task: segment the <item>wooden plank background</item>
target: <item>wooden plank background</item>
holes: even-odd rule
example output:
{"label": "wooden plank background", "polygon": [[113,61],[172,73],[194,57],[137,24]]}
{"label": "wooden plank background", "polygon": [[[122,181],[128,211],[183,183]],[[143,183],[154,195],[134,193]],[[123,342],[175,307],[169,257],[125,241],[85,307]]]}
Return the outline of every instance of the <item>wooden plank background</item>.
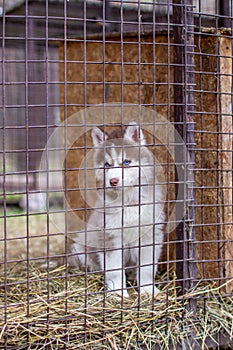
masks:
{"label": "wooden plank background", "polygon": [[[230,83],[231,65],[231,52],[229,43],[223,43],[220,35],[209,33],[208,37],[199,33],[195,37],[195,79],[196,163],[196,184],[197,224],[196,228],[197,238],[197,257],[199,276],[205,278],[214,278],[219,279],[232,276],[232,212],[230,198],[232,198],[232,185],[229,181],[232,164],[230,160],[231,152],[231,128],[229,112],[229,105],[231,97]],[[66,48],[66,57],[64,57],[64,45],[60,44],[60,81],[66,85],[61,84],[61,104],[66,103],[66,110],[62,107],[60,115],[68,117],[84,108],[85,104],[93,105],[105,102],[120,102],[140,104],[146,104],[155,110],[172,122],[173,106],[173,68],[172,64],[173,50],[167,34],[158,34],[155,38],[155,46],[151,45],[154,38],[150,35],[141,36],[140,51],[140,66],[138,62],[138,37],[124,37],[123,50],[118,37],[112,37],[103,45],[103,41],[87,42],[85,46],[83,42],[68,42]],[[72,190],[68,192],[68,199],[70,206],[74,209],[81,208],[85,209],[85,204],[78,188],[78,170],[68,171],[67,186]],[[86,146],[91,147],[91,141],[88,137],[73,145],[80,150],[69,151],[67,159],[68,168],[78,168],[84,155],[84,141]],[[163,260],[168,268],[175,257],[174,238],[174,232],[166,235],[164,249]],[[160,152],[160,161],[167,165],[168,157],[167,153],[164,149]],[[166,181],[171,182],[174,178],[174,172],[171,164],[168,177],[165,170]],[[168,201],[174,199],[174,186],[169,185]],[[77,230],[70,220],[70,231]],[[219,54],[225,54],[230,57],[220,59]],[[227,201],[226,210],[222,207]],[[86,62],[84,62],[84,48],[86,57]],[[78,215],[84,215],[79,210]],[[228,260],[225,264],[223,257]],[[224,75],[227,71],[228,79]],[[220,177],[219,173],[226,174]]]}

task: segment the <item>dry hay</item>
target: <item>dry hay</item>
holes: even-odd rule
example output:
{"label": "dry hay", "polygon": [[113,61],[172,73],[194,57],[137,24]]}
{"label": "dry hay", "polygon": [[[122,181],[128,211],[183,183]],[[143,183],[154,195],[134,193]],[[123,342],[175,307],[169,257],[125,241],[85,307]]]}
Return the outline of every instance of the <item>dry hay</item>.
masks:
{"label": "dry hay", "polygon": [[[225,289],[212,284],[205,287],[199,285],[184,298],[178,297],[174,274],[161,276],[159,283],[163,291],[153,304],[150,299],[144,297],[139,300],[137,292],[131,289],[131,299],[121,301],[108,297],[104,292],[103,276],[95,274],[86,276],[63,266],[54,269],[53,265],[46,258],[48,245],[47,224],[47,215],[33,215],[27,216],[23,213],[9,211],[6,222],[7,242],[7,265],[0,268],[0,348],[21,349],[86,349],[110,349],[114,350],[127,349],[151,349],[154,345],[161,349],[168,349],[170,344],[176,349],[178,344],[188,343],[196,338],[200,343],[200,348],[205,349],[205,338],[214,336],[218,331],[233,337],[233,298],[221,296],[221,292]],[[64,248],[64,234],[50,225],[49,230],[50,256],[58,256]],[[188,308],[189,302],[193,297],[197,299],[197,311],[196,315]],[[29,259],[35,259],[34,265],[27,264],[27,243],[28,245]],[[46,260],[50,270],[49,274],[39,263],[45,266]],[[28,225],[29,238],[25,229]],[[1,220],[2,230],[5,223]],[[1,243],[4,248],[4,236]],[[192,344],[185,347],[192,349]]]}
{"label": "dry hay", "polygon": [[[113,349],[152,349],[153,345],[161,349],[169,349],[169,345],[177,349],[178,344],[186,344],[186,349],[194,348],[190,341],[199,341],[199,349],[206,349],[205,341],[208,337],[212,338],[221,331],[232,339],[233,333],[233,302],[231,297],[221,296],[224,289],[213,284],[204,287],[199,285],[184,297],[178,297],[174,274],[170,282],[168,276],[161,276],[162,293],[155,299],[153,304],[149,298],[144,297],[139,300],[137,293],[132,289],[130,299],[119,300],[107,296],[104,292],[103,278],[96,274],[86,276],[70,271],[64,266],[51,270],[49,274],[30,265],[29,275],[26,269],[16,276],[13,270],[7,272],[7,276],[1,275],[0,288],[1,309],[0,316],[1,323],[0,340],[0,347],[7,346],[13,349]],[[188,306],[192,297],[197,299],[197,311],[195,315]],[[8,285],[4,287],[6,281]]]}

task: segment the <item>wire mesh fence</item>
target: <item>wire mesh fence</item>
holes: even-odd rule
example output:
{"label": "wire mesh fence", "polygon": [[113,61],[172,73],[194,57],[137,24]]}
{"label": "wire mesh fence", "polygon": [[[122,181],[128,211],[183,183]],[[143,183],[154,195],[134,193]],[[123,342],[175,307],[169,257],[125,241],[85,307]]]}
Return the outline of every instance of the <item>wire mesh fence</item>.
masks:
{"label": "wire mesh fence", "polygon": [[155,1],[80,1],[76,0],[0,1],[1,19],[1,90],[0,233],[0,349],[202,349],[232,346],[233,241],[232,222],[232,1],[165,0]]}

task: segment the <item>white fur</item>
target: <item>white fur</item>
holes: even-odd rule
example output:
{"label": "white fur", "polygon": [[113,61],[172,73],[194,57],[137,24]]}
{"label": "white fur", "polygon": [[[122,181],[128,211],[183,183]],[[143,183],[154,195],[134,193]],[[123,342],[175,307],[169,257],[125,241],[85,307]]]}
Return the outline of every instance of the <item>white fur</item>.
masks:
{"label": "white fur", "polygon": [[[142,130],[135,123],[131,123],[125,131],[124,140],[124,149],[116,146],[116,142],[111,140],[107,141],[107,136],[98,128],[93,129],[92,136],[94,147],[108,147],[108,151],[101,164],[97,164],[97,149],[95,158],[96,176],[99,182],[105,183],[105,189],[100,192],[100,196],[95,204],[95,208],[87,224],[87,232],[78,232],[72,250],[73,254],[77,254],[77,263],[83,267],[87,267],[90,271],[102,271],[105,275],[105,281],[108,289],[127,297],[125,268],[134,269],[140,292],[155,294],[159,291],[154,285],[154,278],[157,271],[158,262],[161,252],[163,240],[163,228],[164,214],[162,201],[163,197],[161,187],[158,185],[153,166],[154,159],[150,151],[145,147],[146,143]],[[127,156],[127,147],[125,143],[132,145],[135,149],[130,165],[122,167],[121,163]],[[118,186],[111,186],[111,179],[118,179]],[[103,169],[103,165],[107,162],[111,163],[111,167]],[[143,154],[139,157],[139,147],[144,147]]]}

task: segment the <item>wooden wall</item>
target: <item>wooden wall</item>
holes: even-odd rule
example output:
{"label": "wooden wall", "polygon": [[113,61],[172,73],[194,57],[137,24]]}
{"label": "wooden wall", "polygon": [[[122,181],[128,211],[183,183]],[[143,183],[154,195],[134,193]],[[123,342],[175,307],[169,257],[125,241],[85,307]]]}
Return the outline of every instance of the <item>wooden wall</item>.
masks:
{"label": "wooden wall", "polygon": [[[232,243],[232,217],[231,198],[232,194],[231,171],[232,166],[231,155],[227,150],[231,150],[231,135],[232,127],[229,106],[231,102],[231,39],[221,39],[220,35],[195,35],[195,83],[196,163],[197,245],[198,270],[201,277],[215,278],[232,277],[233,254]],[[173,109],[173,94],[175,87],[173,83],[173,68],[172,64],[173,50],[168,34],[156,34],[154,44],[152,35],[141,36],[140,48],[138,42],[138,37],[126,36],[121,46],[120,37],[109,37],[104,44],[101,40],[93,42],[68,42],[64,50],[63,43],[60,47],[60,58],[61,104],[67,107],[60,112],[64,120],[87,106],[98,104],[120,102],[143,105],[154,110],[169,122],[172,121]],[[73,209],[86,208],[85,204],[78,188],[78,168],[85,153],[84,144],[91,147],[90,137],[83,136],[74,145],[77,149],[69,152],[67,158],[67,168],[75,169],[67,172],[67,185],[69,189],[76,189],[68,192],[68,202]],[[159,146],[158,140],[153,140],[157,146],[156,154],[163,165],[166,182],[172,182],[174,178],[173,160],[165,146],[168,141],[168,134],[162,134],[165,139],[164,145]],[[174,241],[174,232],[166,235],[163,256],[163,261],[173,261],[175,252]],[[170,184],[168,190],[168,202],[174,200],[174,185]],[[70,230],[75,231],[78,227],[73,227],[71,219],[70,224]],[[113,115],[112,122],[118,122],[118,118]],[[95,115],[89,118],[95,125]],[[168,204],[168,212],[172,211],[172,204]],[[83,211],[79,211],[78,215],[83,215]],[[224,58],[220,58],[219,54],[223,54]],[[228,259],[227,264],[222,260]]]}

